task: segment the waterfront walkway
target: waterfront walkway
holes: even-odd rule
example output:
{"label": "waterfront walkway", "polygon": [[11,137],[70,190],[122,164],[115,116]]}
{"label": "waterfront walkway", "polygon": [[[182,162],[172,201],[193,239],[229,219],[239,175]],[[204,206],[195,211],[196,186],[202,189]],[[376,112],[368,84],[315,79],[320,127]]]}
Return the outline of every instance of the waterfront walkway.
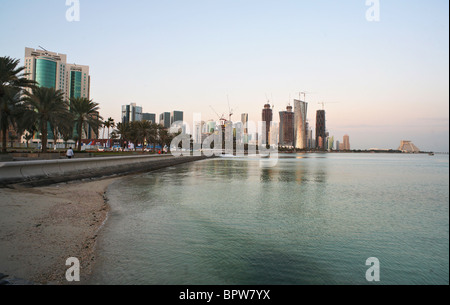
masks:
{"label": "waterfront walkway", "polygon": [[0,163],[0,187],[7,187],[13,184],[20,184],[26,186],[40,186],[63,182],[93,178],[98,178],[108,176],[114,176],[144,172],[184,163],[205,159],[205,156],[197,157],[192,156],[174,157],[171,155],[133,155],[129,156],[100,157],[77,159],[69,159],[27,161],[5,162]]}

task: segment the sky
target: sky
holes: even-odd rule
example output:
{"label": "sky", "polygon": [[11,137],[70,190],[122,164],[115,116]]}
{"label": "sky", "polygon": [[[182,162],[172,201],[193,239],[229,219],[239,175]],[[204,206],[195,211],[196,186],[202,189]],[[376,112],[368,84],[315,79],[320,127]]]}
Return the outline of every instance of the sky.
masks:
{"label": "sky", "polygon": [[65,14],[73,5],[66,5],[66,0],[0,0],[0,24],[2,29],[0,55],[20,59],[23,65],[25,47],[37,48],[41,46],[50,51],[67,54],[67,62],[90,66],[91,98],[100,105],[101,116],[121,121],[121,105],[133,103],[143,107],[143,111],[157,114],[179,110],[184,111],[185,121],[192,123],[193,113],[201,113],[203,120],[217,119],[216,113],[228,115],[229,108],[233,109],[233,121],[240,120],[240,113],[249,113],[249,120],[260,121],[263,106],[269,99],[274,108],[274,120],[279,121],[278,113],[305,91],[310,125],[315,127],[315,112],[323,107],[326,111],[328,132],[338,141],[347,133],[353,149],[384,148],[397,148],[402,140],[410,140],[421,149],[427,151],[449,151],[449,2],[442,0],[379,0],[379,20],[369,21],[365,15],[376,6],[363,0],[134,0],[125,1],[80,0],[79,21],[68,22]]}

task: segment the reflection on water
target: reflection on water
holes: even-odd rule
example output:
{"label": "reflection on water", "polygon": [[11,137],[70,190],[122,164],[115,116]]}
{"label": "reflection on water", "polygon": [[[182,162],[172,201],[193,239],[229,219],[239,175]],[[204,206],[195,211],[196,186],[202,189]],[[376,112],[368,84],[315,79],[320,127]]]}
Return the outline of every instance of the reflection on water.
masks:
{"label": "reflection on water", "polygon": [[300,155],[281,155],[276,167],[268,168],[260,167],[258,158],[224,158],[208,160],[165,169],[121,180],[110,187],[107,194],[111,205],[110,217],[99,237],[98,260],[91,282],[111,284],[365,284],[366,259],[374,256],[380,259],[382,284],[448,284],[448,155],[432,159],[427,156],[385,155],[320,154]]}

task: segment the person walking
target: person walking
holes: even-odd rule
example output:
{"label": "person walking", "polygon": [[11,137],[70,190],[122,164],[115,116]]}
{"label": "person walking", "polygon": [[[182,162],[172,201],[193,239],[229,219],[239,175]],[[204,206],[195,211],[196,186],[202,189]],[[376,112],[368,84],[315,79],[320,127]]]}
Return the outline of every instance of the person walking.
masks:
{"label": "person walking", "polygon": [[70,158],[74,157],[74,153],[72,149],[72,147],[70,147],[67,151],[66,155],[68,159],[72,159]]}

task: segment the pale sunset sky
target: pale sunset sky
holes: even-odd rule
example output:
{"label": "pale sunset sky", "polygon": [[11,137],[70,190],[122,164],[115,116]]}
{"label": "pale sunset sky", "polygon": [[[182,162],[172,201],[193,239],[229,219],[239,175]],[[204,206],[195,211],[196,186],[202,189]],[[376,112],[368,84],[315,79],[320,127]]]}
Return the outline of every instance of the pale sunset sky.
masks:
{"label": "pale sunset sky", "polygon": [[241,113],[249,113],[250,120],[260,121],[262,108],[269,98],[274,107],[274,120],[279,121],[279,114],[302,91],[306,92],[310,125],[315,126],[315,112],[325,104],[328,132],[338,141],[348,133],[353,149],[384,148],[397,148],[402,140],[410,140],[422,150],[449,151],[449,2],[445,0],[380,0],[379,21],[368,21],[366,0],[164,0],[155,1],[133,0],[126,1],[80,0],[80,21],[69,22],[66,18],[66,0],[0,0],[0,21],[2,32],[0,55],[20,59],[23,66],[25,47],[37,48],[41,46],[50,51],[67,54],[68,62],[90,66],[91,84],[91,98],[100,105],[102,117],[120,121],[121,105],[136,103],[146,112],[158,114],[175,110],[184,111],[186,122],[192,122],[193,113],[202,113],[202,120],[217,119],[210,105],[220,114],[228,112],[227,96],[235,114],[232,119],[238,121]]}

